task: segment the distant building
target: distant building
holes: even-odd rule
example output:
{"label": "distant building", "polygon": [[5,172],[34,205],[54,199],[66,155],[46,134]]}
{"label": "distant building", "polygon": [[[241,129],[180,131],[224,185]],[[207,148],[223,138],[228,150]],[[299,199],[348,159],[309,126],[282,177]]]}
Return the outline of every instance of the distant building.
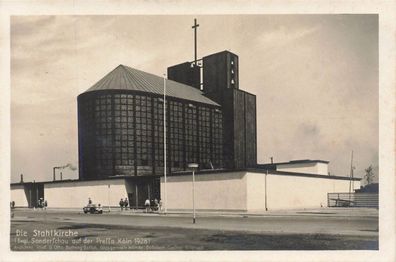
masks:
{"label": "distant building", "polygon": [[264,170],[272,170],[289,172],[294,173],[318,174],[323,175],[329,175],[328,168],[329,161],[319,160],[312,160],[307,159],[303,160],[294,160],[287,162],[274,163],[266,164],[258,164],[257,167]]}
{"label": "distant building", "polygon": [[358,193],[377,193],[378,195],[379,191],[379,183],[370,183],[372,184],[368,184],[363,187],[362,185],[360,188],[361,189],[356,189],[355,192]]}

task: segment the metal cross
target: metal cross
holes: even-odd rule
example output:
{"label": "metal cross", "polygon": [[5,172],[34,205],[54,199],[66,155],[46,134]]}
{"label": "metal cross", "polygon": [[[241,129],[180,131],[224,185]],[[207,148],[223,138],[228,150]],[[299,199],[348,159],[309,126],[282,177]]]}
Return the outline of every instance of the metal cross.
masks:
{"label": "metal cross", "polygon": [[196,67],[197,63],[197,29],[199,26],[199,24],[197,24],[197,19],[194,19],[194,25],[192,27],[194,30],[194,64]]}

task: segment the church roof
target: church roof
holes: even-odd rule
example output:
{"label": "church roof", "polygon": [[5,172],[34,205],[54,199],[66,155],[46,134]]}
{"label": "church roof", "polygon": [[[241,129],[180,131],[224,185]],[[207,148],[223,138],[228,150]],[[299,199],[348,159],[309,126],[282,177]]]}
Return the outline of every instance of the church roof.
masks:
{"label": "church roof", "polygon": [[[123,65],[119,65],[85,92],[104,90],[134,90],[163,95],[163,78],[159,76],[145,72]],[[197,102],[219,106],[219,104],[204,96],[202,91],[198,89],[172,80],[166,79],[166,95],[173,97]]]}

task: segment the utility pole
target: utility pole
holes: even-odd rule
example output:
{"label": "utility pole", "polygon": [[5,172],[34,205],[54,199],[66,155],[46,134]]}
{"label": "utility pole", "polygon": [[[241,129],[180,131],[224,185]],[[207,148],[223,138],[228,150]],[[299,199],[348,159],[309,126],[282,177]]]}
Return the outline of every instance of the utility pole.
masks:
{"label": "utility pole", "polygon": [[108,184],[108,210],[110,214],[110,184]]}
{"label": "utility pole", "polygon": [[192,168],[192,197],[193,215],[193,224],[197,223],[196,222],[195,202],[195,170],[197,170],[199,166],[197,163],[189,163],[188,166],[191,170]]}
{"label": "utility pole", "polygon": [[268,211],[267,200],[267,181],[268,169],[266,170],[265,179],[265,211]]}
{"label": "utility pole", "polygon": [[352,183],[353,179],[353,151],[352,149],[351,155],[351,159],[350,172],[350,176],[349,191],[349,201],[350,199],[353,188],[353,181]]}
{"label": "utility pole", "polygon": [[194,21],[194,25],[192,27],[194,30],[194,65],[197,66],[197,29],[199,26],[199,24],[197,24],[197,20],[195,17]]}
{"label": "utility pole", "polygon": [[163,84],[163,89],[164,94],[163,95],[163,131],[164,131],[163,135],[164,143],[163,148],[164,146],[164,153],[163,151],[164,157],[164,202],[165,206],[164,209],[165,215],[167,212],[167,174],[166,176],[167,168],[167,160],[166,155],[167,151],[166,144],[167,140],[166,142],[166,78],[164,73]]}

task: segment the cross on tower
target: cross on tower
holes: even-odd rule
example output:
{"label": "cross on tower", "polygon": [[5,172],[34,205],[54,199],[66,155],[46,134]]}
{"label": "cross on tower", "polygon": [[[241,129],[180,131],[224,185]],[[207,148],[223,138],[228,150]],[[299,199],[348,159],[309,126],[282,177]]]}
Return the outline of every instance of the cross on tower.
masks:
{"label": "cross on tower", "polygon": [[199,24],[197,24],[197,19],[194,19],[194,25],[192,27],[194,30],[194,65],[197,66],[197,29],[199,26]]}

